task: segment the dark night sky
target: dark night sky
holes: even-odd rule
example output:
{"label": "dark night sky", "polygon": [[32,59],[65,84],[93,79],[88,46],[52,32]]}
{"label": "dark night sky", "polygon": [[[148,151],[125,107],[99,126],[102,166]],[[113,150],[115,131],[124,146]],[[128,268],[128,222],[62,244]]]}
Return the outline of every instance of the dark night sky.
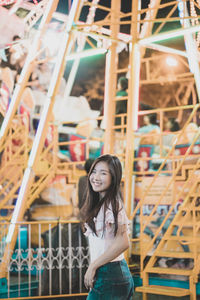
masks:
{"label": "dark night sky", "polygon": [[[57,8],[57,12],[68,13],[68,7],[72,0],[60,0]],[[121,10],[126,13],[131,11],[132,0],[121,0]],[[99,20],[104,18],[106,16],[107,12],[97,9],[95,17],[95,20]],[[170,7],[166,7],[158,12],[158,17],[165,17],[168,13],[171,10],[172,6]],[[99,4],[103,6],[110,7],[111,5],[111,0],[99,0]],[[85,21],[87,16],[88,11],[88,7],[84,7],[81,16],[81,20]],[[142,9],[148,8],[147,7],[149,6],[150,0],[143,0],[141,1]],[[177,27],[177,23],[176,22],[172,22],[170,23],[171,29],[175,29]],[[161,4],[167,3],[174,2],[173,0],[161,0]],[[175,13],[173,16],[177,16],[178,14],[177,9]],[[143,19],[145,15],[142,15]],[[117,0],[112,0],[115,1]],[[164,30],[167,28],[163,29]]]}
{"label": "dark night sky", "polygon": [[[60,0],[58,6],[57,11],[65,13],[67,10],[68,12],[68,3],[71,1],[69,0]],[[122,0],[121,3],[122,11],[127,12],[125,11],[130,11],[131,4],[132,0]],[[110,7],[111,3],[111,0],[100,0],[99,3],[99,4],[103,6]],[[142,8],[147,8],[149,3],[149,0],[143,0],[142,3]]]}

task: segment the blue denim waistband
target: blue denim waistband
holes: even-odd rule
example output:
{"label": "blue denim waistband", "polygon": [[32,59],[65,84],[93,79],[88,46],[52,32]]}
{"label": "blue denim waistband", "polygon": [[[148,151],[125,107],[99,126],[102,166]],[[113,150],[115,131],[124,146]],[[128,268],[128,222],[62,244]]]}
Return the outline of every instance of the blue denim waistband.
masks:
{"label": "blue denim waistband", "polygon": [[126,263],[125,259],[122,259],[122,260],[110,262],[100,267],[112,265],[116,265],[125,264],[123,263],[127,264]]}
{"label": "blue denim waistband", "polygon": [[118,261],[110,262],[104,265],[97,269],[96,275],[96,279],[101,281],[102,279],[105,283],[105,281],[111,281],[117,284],[117,283],[128,282],[132,282],[132,276],[128,267],[127,263],[125,259]]}
{"label": "blue denim waistband", "polygon": [[124,259],[121,260],[112,262],[106,263],[108,264],[103,265],[97,269],[100,271],[105,271],[111,269],[112,269],[118,266],[127,266],[126,260]]}

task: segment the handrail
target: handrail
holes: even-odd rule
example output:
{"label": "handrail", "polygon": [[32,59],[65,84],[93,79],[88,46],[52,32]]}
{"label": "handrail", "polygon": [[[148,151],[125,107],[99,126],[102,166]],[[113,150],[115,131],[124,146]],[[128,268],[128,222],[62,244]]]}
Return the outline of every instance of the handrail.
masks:
{"label": "handrail", "polygon": [[[138,209],[140,209],[143,201],[147,195],[154,182],[155,182],[158,177],[161,170],[162,170],[166,163],[169,158],[171,158],[171,154],[172,154],[177,144],[178,143],[176,142],[172,147],[166,156],[164,160],[160,166],[152,180],[151,184],[149,185],[147,190],[145,192],[140,202],[138,202],[138,203],[132,214],[130,218],[133,219],[135,216]],[[170,185],[174,180],[175,177],[178,173],[185,160],[191,149],[198,137],[197,135],[196,138],[192,143],[186,152],[184,156],[182,161],[175,172],[174,173],[171,179],[166,188],[160,197],[162,197],[166,194],[167,190]],[[199,107],[200,109],[200,104],[196,104],[198,105],[193,106],[193,111],[190,115],[182,130],[179,132],[177,142],[183,132],[185,132],[187,126],[190,122],[196,112]],[[152,109],[147,112],[152,113]],[[151,215],[152,216],[155,211],[154,209]],[[163,112],[166,109],[162,109]],[[160,110],[155,110],[158,111]]]}
{"label": "handrail", "polygon": [[[177,134],[176,141],[168,153],[164,158],[158,170],[154,172],[133,172],[133,174],[150,174],[155,174],[150,184],[142,195],[142,199],[138,202],[131,216],[131,219],[135,217],[138,210],[142,208],[145,198],[148,194],[151,188],[155,182],[166,163],[168,159],[172,160],[174,158],[176,162],[181,158],[181,161],[177,165],[175,170],[172,170],[172,175],[166,185],[162,193],[159,198],[154,205],[153,209],[151,210],[150,214],[140,221],[140,235],[139,242],[142,238],[142,235],[146,227],[152,219],[153,216],[172,183],[174,182],[176,177],[178,173],[181,169],[192,148],[200,135],[200,130],[198,130],[184,155],[180,156],[175,155],[173,158],[172,154],[175,148],[179,141],[181,136],[185,131],[187,126],[190,122],[199,108],[200,105],[198,104],[194,106],[184,106],[178,109],[183,109],[193,108],[193,110],[183,127],[183,129]],[[196,184],[196,179],[194,184],[191,186],[190,180],[193,175],[194,178],[195,171],[200,168],[200,160],[199,158],[195,165],[193,165],[192,169],[189,175],[189,179],[185,181],[180,192],[175,197],[168,212],[165,216],[161,224],[156,230],[152,239],[145,248],[142,253],[141,270],[143,270],[144,266],[144,258],[152,247],[160,232],[162,228],[170,216],[175,206],[186,186],[188,188],[187,195],[190,195]],[[153,112],[162,113],[168,111],[174,111],[178,108],[170,108],[168,109],[159,109],[141,112],[141,114],[148,114]],[[155,251],[155,253],[158,253],[161,246],[161,242]],[[171,225],[165,233],[166,234],[172,229]],[[138,238],[130,240],[133,242],[138,242]],[[153,256],[149,261],[148,266],[153,260]],[[184,203],[190,199],[186,196]],[[162,136],[162,132],[157,135]],[[168,169],[166,173],[171,173]],[[191,240],[187,243],[191,244]],[[144,160],[150,160],[145,158]],[[134,161],[139,160],[139,158]],[[179,232],[181,230],[179,227]]]}
{"label": "handrail", "polygon": [[[154,236],[149,243],[145,249],[145,252],[148,253],[151,248],[152,247],[160,232],[160,231],[165,223],[168,219],[174,209],[175,206],[177,202],[176,200],[180,199],[180,197],[184,190],[190,182],[188,181],[186,181],[182,187],[181,191],[178,194],[172,204],[168,212],[165,216],[162,222],[154,234]],[[195,171],[200,167],[200,158],[198,162],[195,166],[195,170],[194,168],[192,175],[191,173],[191,176],[194,175]],[[188,194],[188,196],[194,186],[189,186],[187,187],[189,188]],[[157,210],[157,208],[160,203],[160,201],[158,204],[157,202],[152,211],[153,211],[155,207]],[[150,219],[150,215],[152,216],[152,214],[151,214],[146,218]],[[142,231],[143,233],[145,228],[145,226],[144,228]],[[196,182],[195,183],[196,185]]]}

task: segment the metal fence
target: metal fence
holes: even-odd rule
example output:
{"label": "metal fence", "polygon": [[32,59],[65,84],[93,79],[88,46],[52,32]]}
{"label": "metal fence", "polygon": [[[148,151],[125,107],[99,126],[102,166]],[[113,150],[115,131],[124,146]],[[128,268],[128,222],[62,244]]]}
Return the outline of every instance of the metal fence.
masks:
{"label": "metal fence", "polygon": [[[86,295],[87,291],[84,286],[83,280],[89,261],[89,255],[87,239],[82,233],[80,223],[75,222],[54,222],[50,223],[46,222],[29,222],[16,225],[17,235],[17,239],[14,250],[11,250],[10,260],[7,266],[7,276],[1,278],[0,295],[0,299],[10,299],[19,298],[32,299],[36,298],[40,299],[55,295],[64,296]],[[2,263],[5,257],[6,237],[9,223],[0,223],[1,238],[0,247],[0,263]]]}

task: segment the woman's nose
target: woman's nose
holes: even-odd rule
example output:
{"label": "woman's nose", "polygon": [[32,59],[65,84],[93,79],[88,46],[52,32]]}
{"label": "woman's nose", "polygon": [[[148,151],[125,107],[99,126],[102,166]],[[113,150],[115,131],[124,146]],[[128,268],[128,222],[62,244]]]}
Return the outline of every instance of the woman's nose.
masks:
{"label": "woman's nose", "polygon": [[99,173],[95,173],[94,175],[94,179],[97,180],[100,178]]}

